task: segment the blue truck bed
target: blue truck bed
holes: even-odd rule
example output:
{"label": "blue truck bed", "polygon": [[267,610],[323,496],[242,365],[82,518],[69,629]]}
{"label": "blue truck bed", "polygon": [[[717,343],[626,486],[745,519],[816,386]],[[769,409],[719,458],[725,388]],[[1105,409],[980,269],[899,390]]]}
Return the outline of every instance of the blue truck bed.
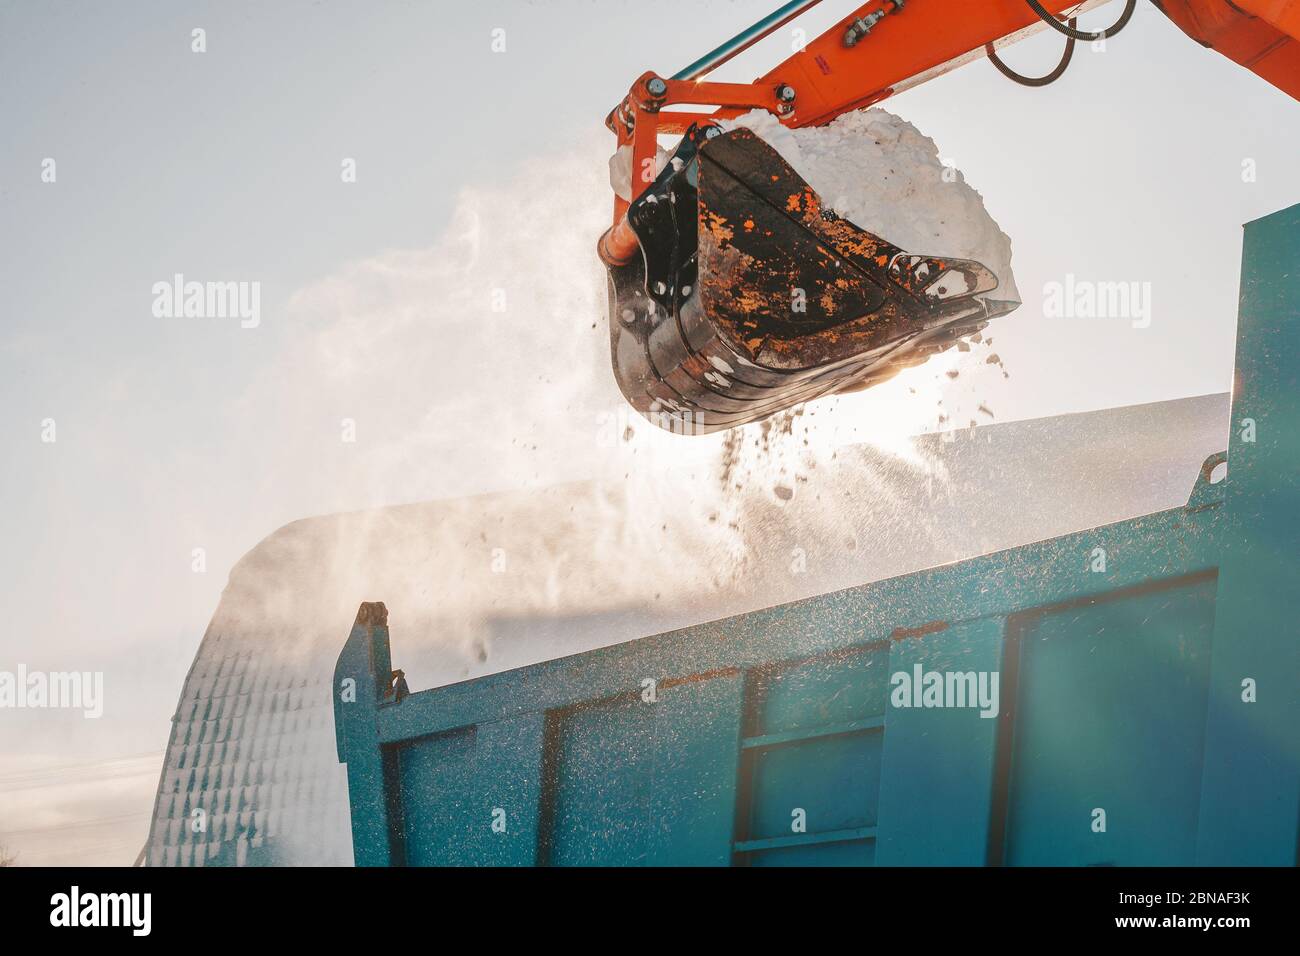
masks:
{"label": "blue truck bed", "polygon": [[[933,569],[405,696],[395,695],[386,612],[381,604],[363,605],[336,665],[333,689],[338,758],[347,768],[354,855],[357,865],[1089,865],[1296,864],[1300,799],[1300,651],[1295,620],[1300,507],[1299,295],[1300,205],[1246,226],[1229,454],[1208,458],[1183,507]],[[1232,479],[1213,482],[1227,458]]]}

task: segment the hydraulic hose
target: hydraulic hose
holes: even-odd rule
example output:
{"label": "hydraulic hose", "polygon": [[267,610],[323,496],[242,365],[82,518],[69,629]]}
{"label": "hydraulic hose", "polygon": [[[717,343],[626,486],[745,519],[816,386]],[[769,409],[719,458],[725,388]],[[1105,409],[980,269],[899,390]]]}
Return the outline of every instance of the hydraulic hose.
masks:
{"label": "hydraulic hose", "polygon": [[992,43],[986,44],[986,54],[995,67],[1006,77],[1021,85],[1033,87],[1045,86],[1057,80],[1065,71],[1071,61],[1076,41],[1095,42],[1117,34],[1127,25],[1135,9],[1136,0],[1127,0],[1125,8],[1116,22],[1101,32],[1081,31],[1077,29],[1077,17],[1072,17],[1064,24],[1042,6],[1040,0],[1025,0],[1031,9],[1046,23],[1066,37],[1066,45],[1058,65],[1049,73],[1040,77],[1029,77],[1018,73],[1010,67],[998,56]]}
{"label": "hydraulic hose", "polygon": [[1075,28],[1076,18],[1071,18],[1068,25],[1062,23],[1041,4],[1040,0],[1026,0],[1027,3],[1041,19],[1054,29],[1070,39],[1090,42],[1105,39],[1118,33],[1127,25],[1136,7],[1136,0],[1127,0],[1125,8],[1117,21],[1105,30],[1095,32],[1081,31]]}
{"label": "hydraulic hose", "polygon": [[[1074,50],[1075,42],[1074,38],[1068,38],[1062,56],[1057,66],[1048,74],[1038,77],[1030,77],[1018,73],[1006,64],[998,55],[992,43],[986,44],[986,53],[988,58],[1003,75],[1021,85],[1032,87],[1040,87],[1048,85],[1058,79],[1065,71],[1071,61]],[[1073,17],[1068,23],[1072,26],[1078,21]]]}

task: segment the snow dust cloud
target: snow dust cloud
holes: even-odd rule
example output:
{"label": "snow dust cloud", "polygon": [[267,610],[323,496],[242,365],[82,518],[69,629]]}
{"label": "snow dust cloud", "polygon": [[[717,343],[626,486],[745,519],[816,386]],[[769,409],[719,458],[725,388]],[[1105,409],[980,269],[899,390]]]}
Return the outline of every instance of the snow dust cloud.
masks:
{"label": "snow dust cloud", "polygon": [[[942,465],[911,438],[975,410],[945,410],[955,369],[985,361],[954,350],[863,394],[825,399],[728,433],[686,437],[657,430],[625,405],[610,371],[605,276],[593,249],[609,218],[608,137],[602,131],[561,154],[524,160],[510,183],[464,189],[445,232],[427,249],[391,251],[357,263],[295,294],[289,304],[290,348],[280,366],[243,400],[250,436],[262,439],[264,460],[295,476],[299,515],[350,512],[307,533],[299,522],[276,534],[234,570],[214,631],[254,615],[301,634],[302,593],[315,594],[312,628],[330,623],[341,636],[360,600],[384,600],[399,620],[436,636],[450,658],[430,667],[432,679],[446,679],[501,667],[487,661],[496,621],[584,616],[658,608],[641,626],[651,629],[791,599],[829,585],[824,574],[792,579],[809,553],[850,554],[859,547],[857,528],[872,527],[874,553],[939,535],[922,504],[946,478]],[[904,143],[893,166],[907,189],[884,191],[871,167],[835,172],[834,198],[893,240],[935,251],[921,234],[935,223],[916,212],[927,176],[944,216],[983,215],[950,253],[973,256],[997,230],[968,186],[945,181],[932,143],[882,110],[828,128],[839,153],[870,150],[873,164],[889,149],[885,132]],[[507,656],[513,664],[561,650],[536,646]],[[804,166],[819,155],[812,138],[799,134]],[[877,450],[869,459],[842,450],[863,441]],[[314,463],[305,486],[298,478],[304,461]]]}

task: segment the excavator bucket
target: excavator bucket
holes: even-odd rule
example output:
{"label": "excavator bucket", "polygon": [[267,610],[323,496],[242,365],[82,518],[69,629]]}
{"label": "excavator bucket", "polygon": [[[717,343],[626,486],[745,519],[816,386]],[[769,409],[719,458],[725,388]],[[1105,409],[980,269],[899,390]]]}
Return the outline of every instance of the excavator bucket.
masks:
{"label": "excavator bucket", "polygon": [[647,420],[681,434],[705,434],[755,421],[818,396],[870,387],[946,348],[1019,304],[987,297],[998,285],[993,273],[978,262],[906,251],[828,211],[817,193],[770,147],[749,129],[692,125],[659,176],[628,208],[627,223],[638,239],[641,253],[622,265],[609,263],[611,348],[615,375],[625,397]]}

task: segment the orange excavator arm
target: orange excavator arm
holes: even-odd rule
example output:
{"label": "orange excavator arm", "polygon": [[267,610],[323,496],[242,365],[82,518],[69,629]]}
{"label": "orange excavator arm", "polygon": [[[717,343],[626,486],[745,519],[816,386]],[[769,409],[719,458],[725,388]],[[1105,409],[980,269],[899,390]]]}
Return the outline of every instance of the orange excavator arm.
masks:
{"label": "orange excavator arm", "polygon": [[[1044,21],[1022,0],[878,0],[862,5],[830,29],[752,83],[719,83],[703,79],[706,74],[816,5],[821,0],[795,0],[670,78],[648,70],[634,84],[625,99],[607,116],[606,125],[616,135],[619,146],[631,145],[633,171],[652,171],[658,134],[683,134],[692,124],[734,117],[754,109],[766,109],[790,127],[823,125],[849,110],[863,108],[985,55],[988,46],[1003,47],[1046,28]],[[1109,0],[1043,0],[1042,6],[1051,14],[1087,12]],[[632,239],[624,226],[607,251],[619,259],[630,256]],[[633,175],[632,199],[641,194],[652,176]],[[615,206],[615,223],[621,221],[629,202],[619,196]]]}
{"label": "orange excavator arm", "polygon": [[[652,169],[657,134],[682,134],[692,123],[734,117],[755,108],[768,109],[790,127],[823,125],[847,111],[864,108],[1048,28],[1034,6],[1059,17],[1076,17],[1111,0],[1041,0],[1036,4],[1015,0],[876,0],[865,4],[752,83],[715,83],[702,76],[818,4],[821,0],[800,0],[785,5],[771,16],[671,78],[646,71],[605,121],[621,145],[633,146],[633,170]],[[1194,40],[1232,59],[1295,98],[1300,99],[1300,0],[1151,0],[1168,18]],[[639,195],[649,179],[635,176],[631,195]],[[628,201],[617,197],[614,221],[619,222]]]}
{"label": "orange excavator arm", "polygon": [[1240,64],[1294,98],[1300,99],[1300,0],[1153,0],[1156,6],[1189,37]]}
{"label": "orange excavator arm", "polygon": [[[941,250],[904,250],[834,214],[778,153],[747,129],[732,129],[724,122],[756,109],[769,112],[788,128],[819,126],[985,56],[1005,75],[1028,86],[1046,85],[1064,72],[1076,41],[1103,41],[1126,26],[1137,0],[1125,0],[1114,24],[1101,31],[1079,31],[1076,17],[1109,0],[871,0],[752,83],[721,83],[706,79],[711,71],[808,10],[820,0],[793,0],[670,78],[646,71],[606,119],[631,177],[626,189],[616,189],[613,224],[597,245],[611,278],[611,354],[619,387],[636,409],[668,429],[698,433],[730,428],[825,394],[865,388],[956,343],[1019,304],[997,293],[999,281],[982,263],[943,256]],[[1300,0],[1151,0],[1180,29],[1300,100]],[[1066,35],[1059,67],[1044,77],[1022,77],[1001,61],[997,51],[1046,28]],[[656,162],[660,134],[682,136],[667,166]],[[791,313],[791,295],[809,307]]]}

